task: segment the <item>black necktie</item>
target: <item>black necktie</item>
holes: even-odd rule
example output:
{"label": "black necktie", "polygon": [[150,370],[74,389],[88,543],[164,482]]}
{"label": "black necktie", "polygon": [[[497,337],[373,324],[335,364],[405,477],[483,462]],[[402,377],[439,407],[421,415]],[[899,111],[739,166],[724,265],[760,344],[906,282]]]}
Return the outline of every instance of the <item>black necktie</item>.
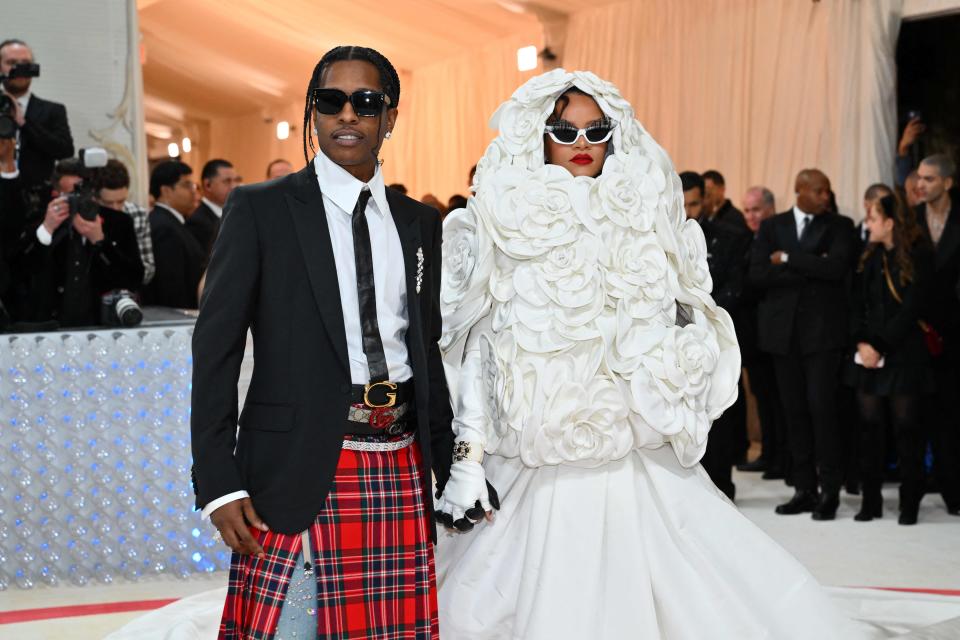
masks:
{"label": "black necktie", "polygon": [[808,214],[804,216],[801,226],[801,231],[798,239],[802,242],[807,233],[811,222],[812,216]]}
{"label": "black necktie", "polygon": [[371,383],[389,380],[389,374],[378,324],[375,287],[370,236],[365,214],[366,206],[371,196],[369,189],[365,187],[360,194],[352,215],[352,228],[355,258],[358,298],[363,350],[367,360]]}

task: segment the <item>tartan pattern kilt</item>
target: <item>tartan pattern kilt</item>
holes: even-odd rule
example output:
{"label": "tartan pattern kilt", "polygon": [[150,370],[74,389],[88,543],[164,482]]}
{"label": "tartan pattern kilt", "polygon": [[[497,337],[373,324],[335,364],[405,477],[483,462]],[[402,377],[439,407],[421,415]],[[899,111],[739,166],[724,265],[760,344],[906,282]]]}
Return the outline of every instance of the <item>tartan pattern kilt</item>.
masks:
{"label": "tartan pattern kilt", "polygon": [[[332,488],[310,530],[314,569],[317,582],[317,637],[325,639],[348,640],[439,640],[434,556],[424,503],[420,471],[421,456],[418,442],[397,451],[373,452],[342,449]],[[265,559],[233,554],[226,599],[218,637],[225,640],[268,640],[273,637],[301,545],[301,535],[251,530],[267,554]]]}

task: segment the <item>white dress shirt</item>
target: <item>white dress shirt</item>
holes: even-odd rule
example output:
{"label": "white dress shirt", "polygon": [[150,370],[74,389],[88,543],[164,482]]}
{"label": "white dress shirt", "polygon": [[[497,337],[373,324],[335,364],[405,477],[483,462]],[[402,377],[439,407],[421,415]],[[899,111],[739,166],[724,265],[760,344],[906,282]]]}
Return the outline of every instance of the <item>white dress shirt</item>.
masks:
{"label": "white dress shirt", "polygon": [[799,207],[795,205],[793,211],[797,232],[797,238],[799,239],[805,227],[812,223],[814,216],[803,211]]}
{"label": "white dress shirt", "polygon": [[[362,344],[363,340],[359,309],[352,226],[352,213],[362,189],[366,187],[372,192],[365,213],[369,230],[374,276],[378,323],[391,382],[403,382],[412,376],[405,339],[409,323],[408,319],[405,268],[400,240],[387,200],[382,173],[377,169],[373,178],[367,183],[362,182],[319,152],[314,161],[323,201],[336,267],[352,383],[365,385],[369,380],[369,370]],[[221,505],[250,496],[246,491],[237,491],[212,501],[203,508],[201,517],[206,518]]]}
{"label": "white dress shirt", "polygon": [[222,218],[222,206],[217,205],[206,197],[202,197],[202,202],[208,206],[213,212],[217,218]]}
{"label": "white dress shirt", "polygon": [[161,202],[156,202],[154,207],[162,208],[174,215],[174,216],[181,224],[185,224],[186,221],[183,215],[178,211],[172,207]]}

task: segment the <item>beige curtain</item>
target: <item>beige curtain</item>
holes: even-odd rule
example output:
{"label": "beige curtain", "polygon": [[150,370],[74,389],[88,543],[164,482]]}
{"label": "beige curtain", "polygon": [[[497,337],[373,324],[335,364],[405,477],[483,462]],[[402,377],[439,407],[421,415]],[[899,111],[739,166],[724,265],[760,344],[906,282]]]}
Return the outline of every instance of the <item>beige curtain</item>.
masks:
{"label": "beige curtain", "polygon": [[541,71],[521,72],[517,71],[517,48],[532,45],[542,49],[542,32],[537,28],[528,32],[492,43],[481,50],[414,70],[406,87],[402,90],[400,112],[395,134],[384,150],[384,173],[388,182],[401,182],[407,186],[411,195],[418,198],[427,193],[433,193],[445,203],[452,194],[468,194],[468,174],[470,167],[477,162],[496,133],[488,127],[489,118],[498,106],[521,84]]}
{"label": "beige curtain", "polygon": [[779,211],[793,204],[793,178],[804,167],[820,167],[831,179],[842,212],[855,218],[862,217],[861,192],[873,181],[891,182],[896,139],[894,50],[899,26],[902,0],[833,0],[815,3],[808,0],[645,0],[615,4],[571,16],[563,62],[567,69],[588,69],[617,84],[634,106],[640,121],[670,154],[678,170],[717,169],[726,176],[728,196],[737,204],[748,185],[763,184],[775,191]]}

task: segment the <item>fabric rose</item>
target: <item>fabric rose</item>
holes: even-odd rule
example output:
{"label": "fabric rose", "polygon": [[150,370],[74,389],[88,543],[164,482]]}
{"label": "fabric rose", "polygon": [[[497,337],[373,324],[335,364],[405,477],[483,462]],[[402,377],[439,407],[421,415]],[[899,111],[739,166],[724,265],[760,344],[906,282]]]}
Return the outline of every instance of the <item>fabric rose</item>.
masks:
{"label": "fabric rose", "polygon": [[493,264],[492,242],[477,218],[485,215],[481,201],[471,197],[465,209],[458,210],[446,217],[443,224],[443,266],[441,274],[440,306],[444,321],[444,331],[440,343],[441,349],[447,349],[464,334],[490,307],[489,282]]}
{"label": "fabric rose", "polygon": [[654,227],[660,195],[666,185],[666,178],[662,171],[637,149],[629,154],[615,154],[606,160],[602,175],[595,181],[591,190],[591,201],[590,214],[595,219],[608,219],[617,226],[644,232],[650,231]]}
{"label": "fabric rose", "polygon": [[[483,383],[491,428],[487,433],[486,445],[488,449],[502,451],[506,455],[519,455],[519,437],[533,397],[532,389],[534,377],[529,368],[518,355],[519,351],[515,337],[508,329],[491,336],[481,336],[480,343]],[[525,377],[524,368],[529,372]]]}
{"label": "fabric rose", "polygon": [[515,101],[508,101],[499,108],[492,119],[491,124],[495,123],[500,131],[500,139],[507,153],[518,156],[542,147],[542,137],[545,125],[545,116],[542,109],[537,109],[526,106]]}
{"label": "fabric rose", "polygon": [[514,258],[528,258],[542,255],[554,247],[572,242],[579,234],[577,218],[574,209],[588,207],[583,183],[570,180],[570,174],[563,168],[553,165],[545,165],[533,173],[520,169],[502,169],[494,176],[496,201],[491,203],[492,215],[485,219],[497,245],[503,252]]}
{"label": "fabric rose", "polygon": [[562,69],[556,69],[549,72],[542,74],[531,79],[519,87],[512,95],[512,99],[521,105],[528,107],[541,106],[544,102],[552,99],[571,86],[571,80],[574,75]]}
{"label": "fabric rose", "polygon": [[607,377],[596,377],[586,382],[565,381],[556,386],[545,404],[540,429],[525,429],[524,436],[527,445],[522,453],[527,455],[530,464],[570,464],[580,466],[595,466],[624,457],[633,448],[633,439],[628,420],[628,408],[616,384]]}
{"label": "fabric rose", "polygon": [[649,427],[666,436],[677,436],[683,432],[697,445],[705,445],[710,423],[706,408],[712,375],[719,361],[720,351],[715,334],[706,327],[696,324],[690,324],[684,327],[671,327],[657,347],[641,359],[642,365],[631,377],[632,409]]}
{"label": "fabric rose", "polygon": [[696,220],[688,219],[680,226],[680,241],[681,249],[680,262],[678,268],[681,284],[708,292],[712,291],[712,281],[707,262],[707,250],[705,238],[702,229]]}
{"label": "fabric rose", "polygon": [[633,319],[648,319],[670,307],[671,301],[668,279],[671,274],[666,254],[663,250],[651,237],[629,232],[624,232],[613,238],[605,254],[605,286],[607,294],[613,299],[622,302],[624,309]]}

